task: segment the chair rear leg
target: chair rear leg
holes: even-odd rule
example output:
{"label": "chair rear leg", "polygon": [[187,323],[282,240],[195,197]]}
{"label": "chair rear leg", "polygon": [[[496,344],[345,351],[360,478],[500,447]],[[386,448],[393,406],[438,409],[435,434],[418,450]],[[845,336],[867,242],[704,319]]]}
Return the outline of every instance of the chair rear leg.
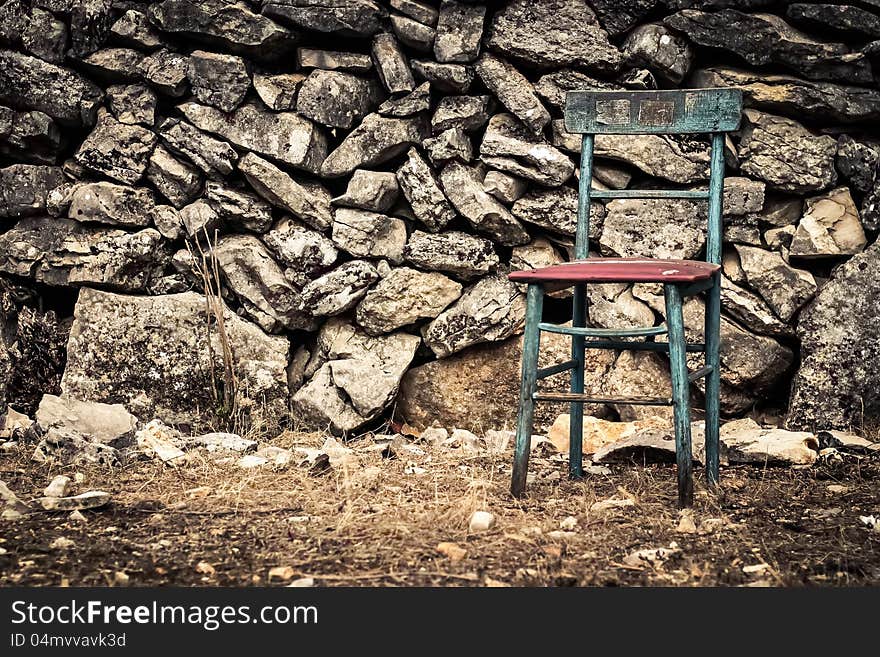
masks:
{"label": "chair rear leg", "polygon": [[672,385],[678,483],[678,504],[680,508],[691,506],[693,499],[693,483],[689,393],[689,385],[686,358],[686,342],[683,323],[682,308],[682,298],[679,288],[673,284],[664,286]]}
{"label": "chair rear leg", "polygon": [[705,435],[706,481],[711,487],[719,482],[719,446],[720,378],[720,274],[715,273],[714,278],[714,285],[707,293],[705,321],[706,366],[713,368],[705,380]]}
{"label": "chair rear leg", "polygon": [[536,389],[538,359],[540,335],[539,324],[541,320],[543,305],[543,287],[538,284],[529,284],[527,292],[526,307],[525,332],[523,341],[521,387],[516,432],[515,454],[511,486],[511,492],[514,497],[521,497],[525,492],[533,422],[534,402],[533,395]]}
{"label": "chair rear leg", "polygon": [[[582,436],[583,430],[583,402],[572,402],[570,406],[569,474],[572,479],[577,479],[583,476]],[[571,372],[571,393],[584,393],[584,346],[585,340],[584,336],[573,336],[572,343],[572,359],[577,361],[577,365]],[[586,286],[581,284],[574,287],[572,323],[573,327],[584,327],[586,323]]]}

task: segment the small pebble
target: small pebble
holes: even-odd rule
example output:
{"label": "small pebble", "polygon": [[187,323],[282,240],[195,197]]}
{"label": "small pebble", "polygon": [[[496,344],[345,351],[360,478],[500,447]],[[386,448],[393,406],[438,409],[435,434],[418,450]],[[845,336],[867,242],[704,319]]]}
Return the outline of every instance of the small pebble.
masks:
{"label": "small pebble", "polygon": [[473,533],[487,531],[493,527],[494,527],[496,520],[494,514],[486,511],[475,511],[471,516],[469,522],[469,531]]}
{"label": "small pebble", "polygon": [[570,531],[576,528],[578,524],[578,520],[573,516],[568,516],[561,521],[560,526],[561,529]]}

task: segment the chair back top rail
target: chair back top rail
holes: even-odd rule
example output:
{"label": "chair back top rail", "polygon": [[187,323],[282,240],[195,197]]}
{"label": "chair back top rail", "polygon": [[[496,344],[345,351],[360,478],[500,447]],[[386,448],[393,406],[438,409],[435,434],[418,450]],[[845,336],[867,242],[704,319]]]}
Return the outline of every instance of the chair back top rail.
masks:
{"label": "chair back top rail", "polygon": [[739,128],[741,118],[742,100],[742,90],[731,88],[707,88],[703,89],[642,91],[599,91],[585,90],[567,92],[564,116],[565,129],[570,133],[593,134],[687,134],[729,132]]}

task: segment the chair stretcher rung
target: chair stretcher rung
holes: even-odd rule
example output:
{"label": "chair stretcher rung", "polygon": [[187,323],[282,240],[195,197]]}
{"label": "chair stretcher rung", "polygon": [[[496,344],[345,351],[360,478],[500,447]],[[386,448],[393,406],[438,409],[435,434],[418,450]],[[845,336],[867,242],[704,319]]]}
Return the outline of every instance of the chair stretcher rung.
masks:
{"label": "chair stretcher rung", "polygon": [[692,372],[689,372],[688,377],[689,382],[693,382],[698,380],[706,376],[713,371],[713,367],[711,366],[706,366]]}
{"label": "chair stretcher rung", "polygon": [[710,193],[706,190],[650,190],[631,189],[629,190],[590,190],[590,199],[674,199],[678,198],[685,199],[708,199]]}
{"label": "chair stretcher rung", "polygon": [[576,402],[606,404],[626,404],[660,406],[671,406],[673,402],[672,398],[658,397],[612,398],[598,397],[593,397],[587,394],[567,392],[546,392],[540,391],[533,394],[533,400],[538,401],[567,402]]}
{"label": "chair stretcher rung", "polygon": [[588,327],[573,327],[565,326],[549,323],[540,323],[538,328],[542,331],[576,336],[593,337],[630,337],[662,335],[667,333],[667,329],[664,325],[653,327],[643,327],[631,329],[612,329]]}
{"label": "chair stretcher rung", "polygon": [[578,364],[578,360],[572,359],[567,361],[547,367],[537,369],[537,379],[543,379],[556,374],[574,369]]}
{"label": "chair stretcher rung", "polygon": [[[668,352],[669,348],[667,342],[642,342],[636,341],[632,342],[609,340],[596,340],[592,341],[584,341],[585,348],[590,349],[612,349],[642,351],[653,351]],[[690,343],[686,345],[686,352],[705,352],[705,343]]]}

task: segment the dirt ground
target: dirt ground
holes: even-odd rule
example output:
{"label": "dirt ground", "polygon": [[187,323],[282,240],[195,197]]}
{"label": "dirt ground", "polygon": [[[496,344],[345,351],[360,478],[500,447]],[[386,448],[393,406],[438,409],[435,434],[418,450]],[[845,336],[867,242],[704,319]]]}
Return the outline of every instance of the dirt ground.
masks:
{"label": "dirt ground", "polygon": [[[36,498],[55,474],[84,474],[74,493],[97,489],[113,493],[112,505],[85,513],[86,521],[71,521],[66,513],[35,513],[13,521],[0,521],[0,585],[90,585],[279,586],[301,577],[313,577],[317,586],[631,586],[751,586],[870,585],[880,581],[880,530],[869,529],[859,516],[880,516],[880,457],[836,454],[821,457],[816,465],[799,469],[744,466],[722,468],[722,491],[710,495],[699,482],[695,508],[683,519],[675,507],[675,481],[673,465],[613,465],[610,474],[592,474],[582,481],[568,481],[562,455],[534,453],[529,498],[518,502],[507,494],[511,454],[469,456],[417,444],[390,457],[367,438],[353,444],[357,456],[317,474],[301,467],[243,469],[232,463],[216,464],[217,455],[192,451],[185,462],[172,468],[157,461],[139,461],[117,469],[60,467],[32,463],[27,446],[0,454],[0,478],[25,501]],[[483,533],[469,533],[468,520],[475,509],[494,513],[496,526]],[[279,446],[320,445],[323,437],[287,433],[272,441]],[[661,559],[632,560],[634,550],[671,548]],[[610,498],[619,504],[603,512],[592,505]],[[60,536],[74,541],[70,548],[49,547]],[[437,549],[442,542],[453,543],[462,551]],[[281,576],[269,576],[269,570],[289,566]]]}

